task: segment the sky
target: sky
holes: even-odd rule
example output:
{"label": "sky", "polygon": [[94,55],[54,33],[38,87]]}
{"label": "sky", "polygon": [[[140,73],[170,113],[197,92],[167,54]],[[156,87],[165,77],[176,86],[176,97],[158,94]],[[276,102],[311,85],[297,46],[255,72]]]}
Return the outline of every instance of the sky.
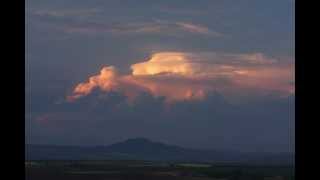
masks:
{"label": "sky", "polygon": [[25,9],[26,65],[26,82],[25,86],[26,104],[25,117],[26,143],[39,144],[79,145],[83,146],[106,145],[131,138],[140,137],[189,148],[231,150],[251,152],[294,152],[295,93],[294,0],[273,0],[263,1],[241,0],[163,0],[159,1],[141,0],[55,0],[27,0]]}

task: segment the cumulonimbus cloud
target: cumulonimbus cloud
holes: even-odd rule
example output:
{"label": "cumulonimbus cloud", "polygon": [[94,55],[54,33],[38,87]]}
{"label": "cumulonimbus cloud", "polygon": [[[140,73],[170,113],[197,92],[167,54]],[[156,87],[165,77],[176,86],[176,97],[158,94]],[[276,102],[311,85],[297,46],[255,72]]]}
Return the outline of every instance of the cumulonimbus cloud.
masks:
{"label": "cumulonimbus cloud", "polygon": [[131,65],[132,73],[127,75],[119,75],[115,67],[111,66],[103,67],[99,74],[94,76],[90,77],[88,81],[78,84],[74,89],[72,95],[68,96],[68,100],[72,101],[89,94],[93,89],[98,88],[105,92],[114,91],[119,91],[131,99],[135,98],[140,92],[147,92],[155,96],[164,96],[167,101],[173,101],[203,99],[206,95],[212,91],[218,91],[222,94],[228,95],[229,94],[235,95],[243,93],[252,92],[259,94],[276,92],[282,95],[289,95],[294,93],[294,62],[282,62],[275,59],[269,58],[260,53],[242,54],[210,53],[172,52],[158,52],[151,55],[150,59],[143,62]]}

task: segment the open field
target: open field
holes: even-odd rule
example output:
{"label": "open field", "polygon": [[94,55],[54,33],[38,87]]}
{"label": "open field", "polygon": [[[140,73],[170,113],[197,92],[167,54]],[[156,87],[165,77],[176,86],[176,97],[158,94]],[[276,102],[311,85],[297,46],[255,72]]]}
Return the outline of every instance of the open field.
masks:
{"label": "open field", "polygon": [[288,180],[294,179],[294,168],[286,166],[257,166],[235,165],[220,165],[208,164],[186,163],[147,162],[145,161],[28,161],[25,162],[26,174],[26,180],[75,180],[219,180],[278,180]]}

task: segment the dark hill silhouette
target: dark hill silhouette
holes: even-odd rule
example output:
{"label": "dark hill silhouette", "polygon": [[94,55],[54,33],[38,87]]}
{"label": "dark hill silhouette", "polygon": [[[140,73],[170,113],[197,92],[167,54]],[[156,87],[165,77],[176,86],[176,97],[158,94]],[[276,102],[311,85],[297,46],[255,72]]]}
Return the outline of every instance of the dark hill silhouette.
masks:
{"label": "dark hill silhouette", "polygon": [[140,160],[163,161],[205,162],[218,163],[238,163],[261,164],[293,164],[294,158],[294,154],[284,153],[242,153],[229,151],[203,150],[184,148],[178,146],[170,145],[158,142],[154,142],[144,138],[136,138],[134,139],[129,139],[125,141],[109,145],[109,146],[82,147],[78,146],[66,146],[44,145],[26,145],[26,159],[29,160]]}

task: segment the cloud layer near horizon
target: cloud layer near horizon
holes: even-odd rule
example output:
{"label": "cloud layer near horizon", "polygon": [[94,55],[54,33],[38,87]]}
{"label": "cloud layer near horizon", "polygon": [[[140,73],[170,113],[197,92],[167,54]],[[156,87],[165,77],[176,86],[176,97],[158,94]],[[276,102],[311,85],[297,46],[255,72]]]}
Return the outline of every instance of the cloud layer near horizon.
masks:
{"label": "cloud layer near horizon", "polygon": [[232,105],[225,101],[224,97],[217,93],[210,93],[205,99],[198,101],[189,100],[187,101],[177,101],[168,106],[164,98],[154,97],[152,94],[144,93],[139,94],[132,102],[128,102],[126,97],[121,93],[114,91],[104,93],[99,89],[95,89],[89,94],[73,102],[64,102],[60,104],[55,104],[48,107],[38,107],[41,108],[47,108],[47,111],[34,112],[26,117],[28,120],[27,129],[34,142],[45,143],[49,140],[52,144],[95,145],[104,145],[123,140],[132,137],[146,137],[156,141],[160,141],[187,147],[211,149],[241,150],[244,151],[265,151],[290,152],[294,151],[294,96],[282,98],[275,98],[269,97],[260,102],[245,103],[240,105]]}
{"label": "cloud layer near horizon", "polygon": [[103,67],[99,74],[90,77],[88,81],[80,83],[74,88],[72,95],[67,98],[71,101],[90,94],[96,87],[105,92],[113,91],[117,91],[122,93],[130,99],[135,98],[139,93],[146,92],[151,94],[156,97],[160,96],[165,97],[167,101],[178,101],[191,99],[193,100],[205,98],[209,92],[217,91],[226,96],[231,95],[235,96],[247,93],[259,95],[277,94],[283,96],[288,96],[294,93],[294,62],[285,62],[270,58],[260,53],[242,54],[210,53],[170,52],[158,52],[151,55],[149,59],[143,62],[131,65],[132,74],[124,75],[119,74],[117,70],[114,66],[107,66]]}

